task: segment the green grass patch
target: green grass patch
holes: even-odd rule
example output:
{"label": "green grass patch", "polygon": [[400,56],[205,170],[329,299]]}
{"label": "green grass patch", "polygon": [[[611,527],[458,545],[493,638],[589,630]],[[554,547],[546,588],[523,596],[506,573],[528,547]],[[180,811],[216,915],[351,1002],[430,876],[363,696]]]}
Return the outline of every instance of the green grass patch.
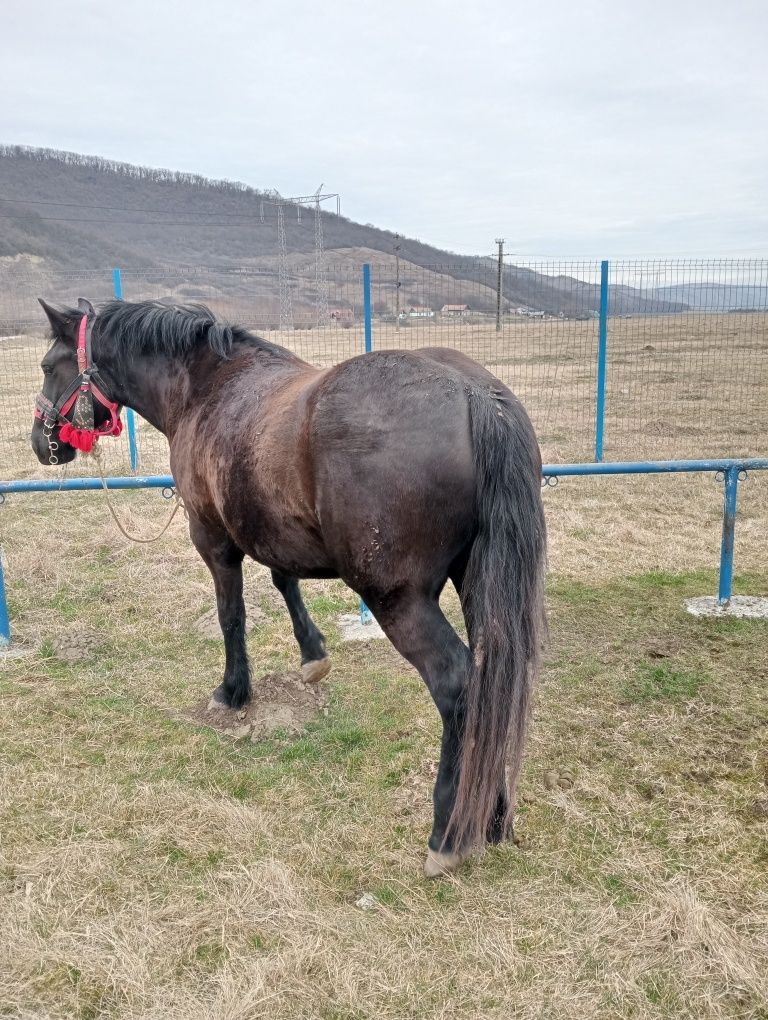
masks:
{"label": "green grass patch", "polygon": [[601,878],[601,885],[606,894],[608,895],[615,906],[621,908],[635,904],[638,900],[638,895],[634,888],[621,876],[613,874],[607,874]]}
{"label": "green grass patch", "polygon": [[228,957],[227,947],[218,941],[200,943],[195,947],[193,955],[194,961],[196,965],[205,970],[215,970],[221,967]]}
{"label": "green grass patch", "polygon": [[402,890],[389,883],[384,883],[374,888],[373,894],[378,901],[382,904],[389,907],[398,907],[402,905]]}
{"label": "green grass patch", "polygon": [[670,665],[651,665],[644,662],[634,675],[624,684],[623,691],[624,698],[631,702],[641,703],[657,700],[680,701],[690,701],[697,697],[702,687],[710,681],[710,677],[702,673],[675,668]]}

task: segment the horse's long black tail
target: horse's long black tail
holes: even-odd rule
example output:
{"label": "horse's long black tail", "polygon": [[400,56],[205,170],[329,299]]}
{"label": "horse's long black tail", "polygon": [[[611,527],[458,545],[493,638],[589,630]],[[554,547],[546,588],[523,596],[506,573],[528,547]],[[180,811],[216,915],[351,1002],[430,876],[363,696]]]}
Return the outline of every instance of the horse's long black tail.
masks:
{"label": "horse's long black tail", "polygon": [[531,690],[537,673],[546,624],[543,595],[546,548],[546,530],[541,497],[541,458],[533,428],[521,404],[504,389],[493,391],[472,388],[469,395],[471,433],[476,467],[478,532],[472,545],[462,587],[462,597],[472,655],[472,665],[464,700],[464,725],[457,796],[447,832],[454,846],[484,842],[509,770],[510,788],[509,810],[503,826],[505,830],[512,818],[515,788],[521,765]]}

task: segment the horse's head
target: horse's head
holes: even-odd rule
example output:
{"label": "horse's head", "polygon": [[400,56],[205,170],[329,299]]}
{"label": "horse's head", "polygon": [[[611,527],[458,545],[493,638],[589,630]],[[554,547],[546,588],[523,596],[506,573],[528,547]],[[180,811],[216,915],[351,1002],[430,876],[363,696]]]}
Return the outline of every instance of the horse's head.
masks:
{"label": "horse's head", "polygon": [[91,354],[90,333],[96,314],[90,302],[80,298],[77,309],[55,308],[40,300],[52,330],[52,343],[42,360],[43,384],[36,402],[35,418],[31,435],[32,448],[41,463],[47,465],[65,464],[73,461],[78,449],[89,452],[100,435],[118,435],[122,427],[118,417],[119,408],[105,396],[99,385],[98,371]]}

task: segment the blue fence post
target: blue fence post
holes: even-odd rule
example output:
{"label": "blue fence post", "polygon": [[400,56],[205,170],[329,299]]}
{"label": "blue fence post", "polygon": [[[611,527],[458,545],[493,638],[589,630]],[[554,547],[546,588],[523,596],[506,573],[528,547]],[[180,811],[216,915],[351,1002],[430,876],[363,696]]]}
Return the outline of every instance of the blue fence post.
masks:
{"label": "blue fence post", "polygon": [[113,289],[115,300],[122,300],[123,298],[121,272],[120,268],[113,268]]}
{"label": "blue fence post", "polygon": [[0,549],[0,648],[7,647],[10,643],[11,636],[8,607],[5,587],[2,549]]}
{"label": "blue fence post", "polygon": [[[365,353],[372,352],[372,317],[371,294],[371,266],[366,262],[363,266],[363,290]],[[365,625],[373,622],[372,612],[361,598],[359,607],[361,623]]]}
{"label": "blue fence post", "polygon": [[608,290],[609,261],[603,260],[601,264],[601,274],[599,320],[598,355],[597,395],[595,442],[595,460],[600,463],[603,459],[604,447],[604,429],[607,351]]}
{"label": "blue fence post", "polygon": [[[133,410],[129,408],[126,411],[126,428],[129,450],[130,463],[132,472],[136,472],[138,468],[139,462],[135,414]],[[117,267],[113,269],[113,286],[114,296],[116,300],[123,300],[123,294],[121,272],[120,268]]]}
{"label": "blue fence post", "polygon": [[[371,267],[367,262],[363,267],[363,292],[365,348],[366,353],[372,352],[372,315],[371,292]],[[361,598],[359,610],[361,623],[365,625],[373,622],[373,614]]]}
{"label": "blue fence post", "polygon": [[365,346],[366,353],[372,351],[372,316],[371,293],[371,269],[370,264],[363,264],[363,290],[364,312]]}
{"label": "blue fence post", "polygon": [[732,592],[736,515],[737,511],[737,500],[738,484],[740,468],[736,466],[730,466],[724,470],[725,489],[723,522],[721,548],[718,602],[722,607],[727,608],[730,603]]}

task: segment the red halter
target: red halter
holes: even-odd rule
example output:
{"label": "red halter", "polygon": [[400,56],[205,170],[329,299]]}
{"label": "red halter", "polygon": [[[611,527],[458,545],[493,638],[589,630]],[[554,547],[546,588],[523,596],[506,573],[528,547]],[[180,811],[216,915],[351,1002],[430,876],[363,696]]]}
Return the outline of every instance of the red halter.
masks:
{"label": "red halter", "polygon": [[[61,441],[83,452],[90,452],[100,436],[120,436],[123,426],[119,416],[121,407],[107,398],[97,382],[103,385],[91,356],[91,332],[88,326],[88,318],[85,314],[80,321],[78,330],[77,359],[79,374],[55,404],[41,393],[36,398],[35,418],[42,421],[48,430],[60,423],[59,437]],[[109,413],[109,419],[97,428],[94,424],[94,401],[98,401]]]}

